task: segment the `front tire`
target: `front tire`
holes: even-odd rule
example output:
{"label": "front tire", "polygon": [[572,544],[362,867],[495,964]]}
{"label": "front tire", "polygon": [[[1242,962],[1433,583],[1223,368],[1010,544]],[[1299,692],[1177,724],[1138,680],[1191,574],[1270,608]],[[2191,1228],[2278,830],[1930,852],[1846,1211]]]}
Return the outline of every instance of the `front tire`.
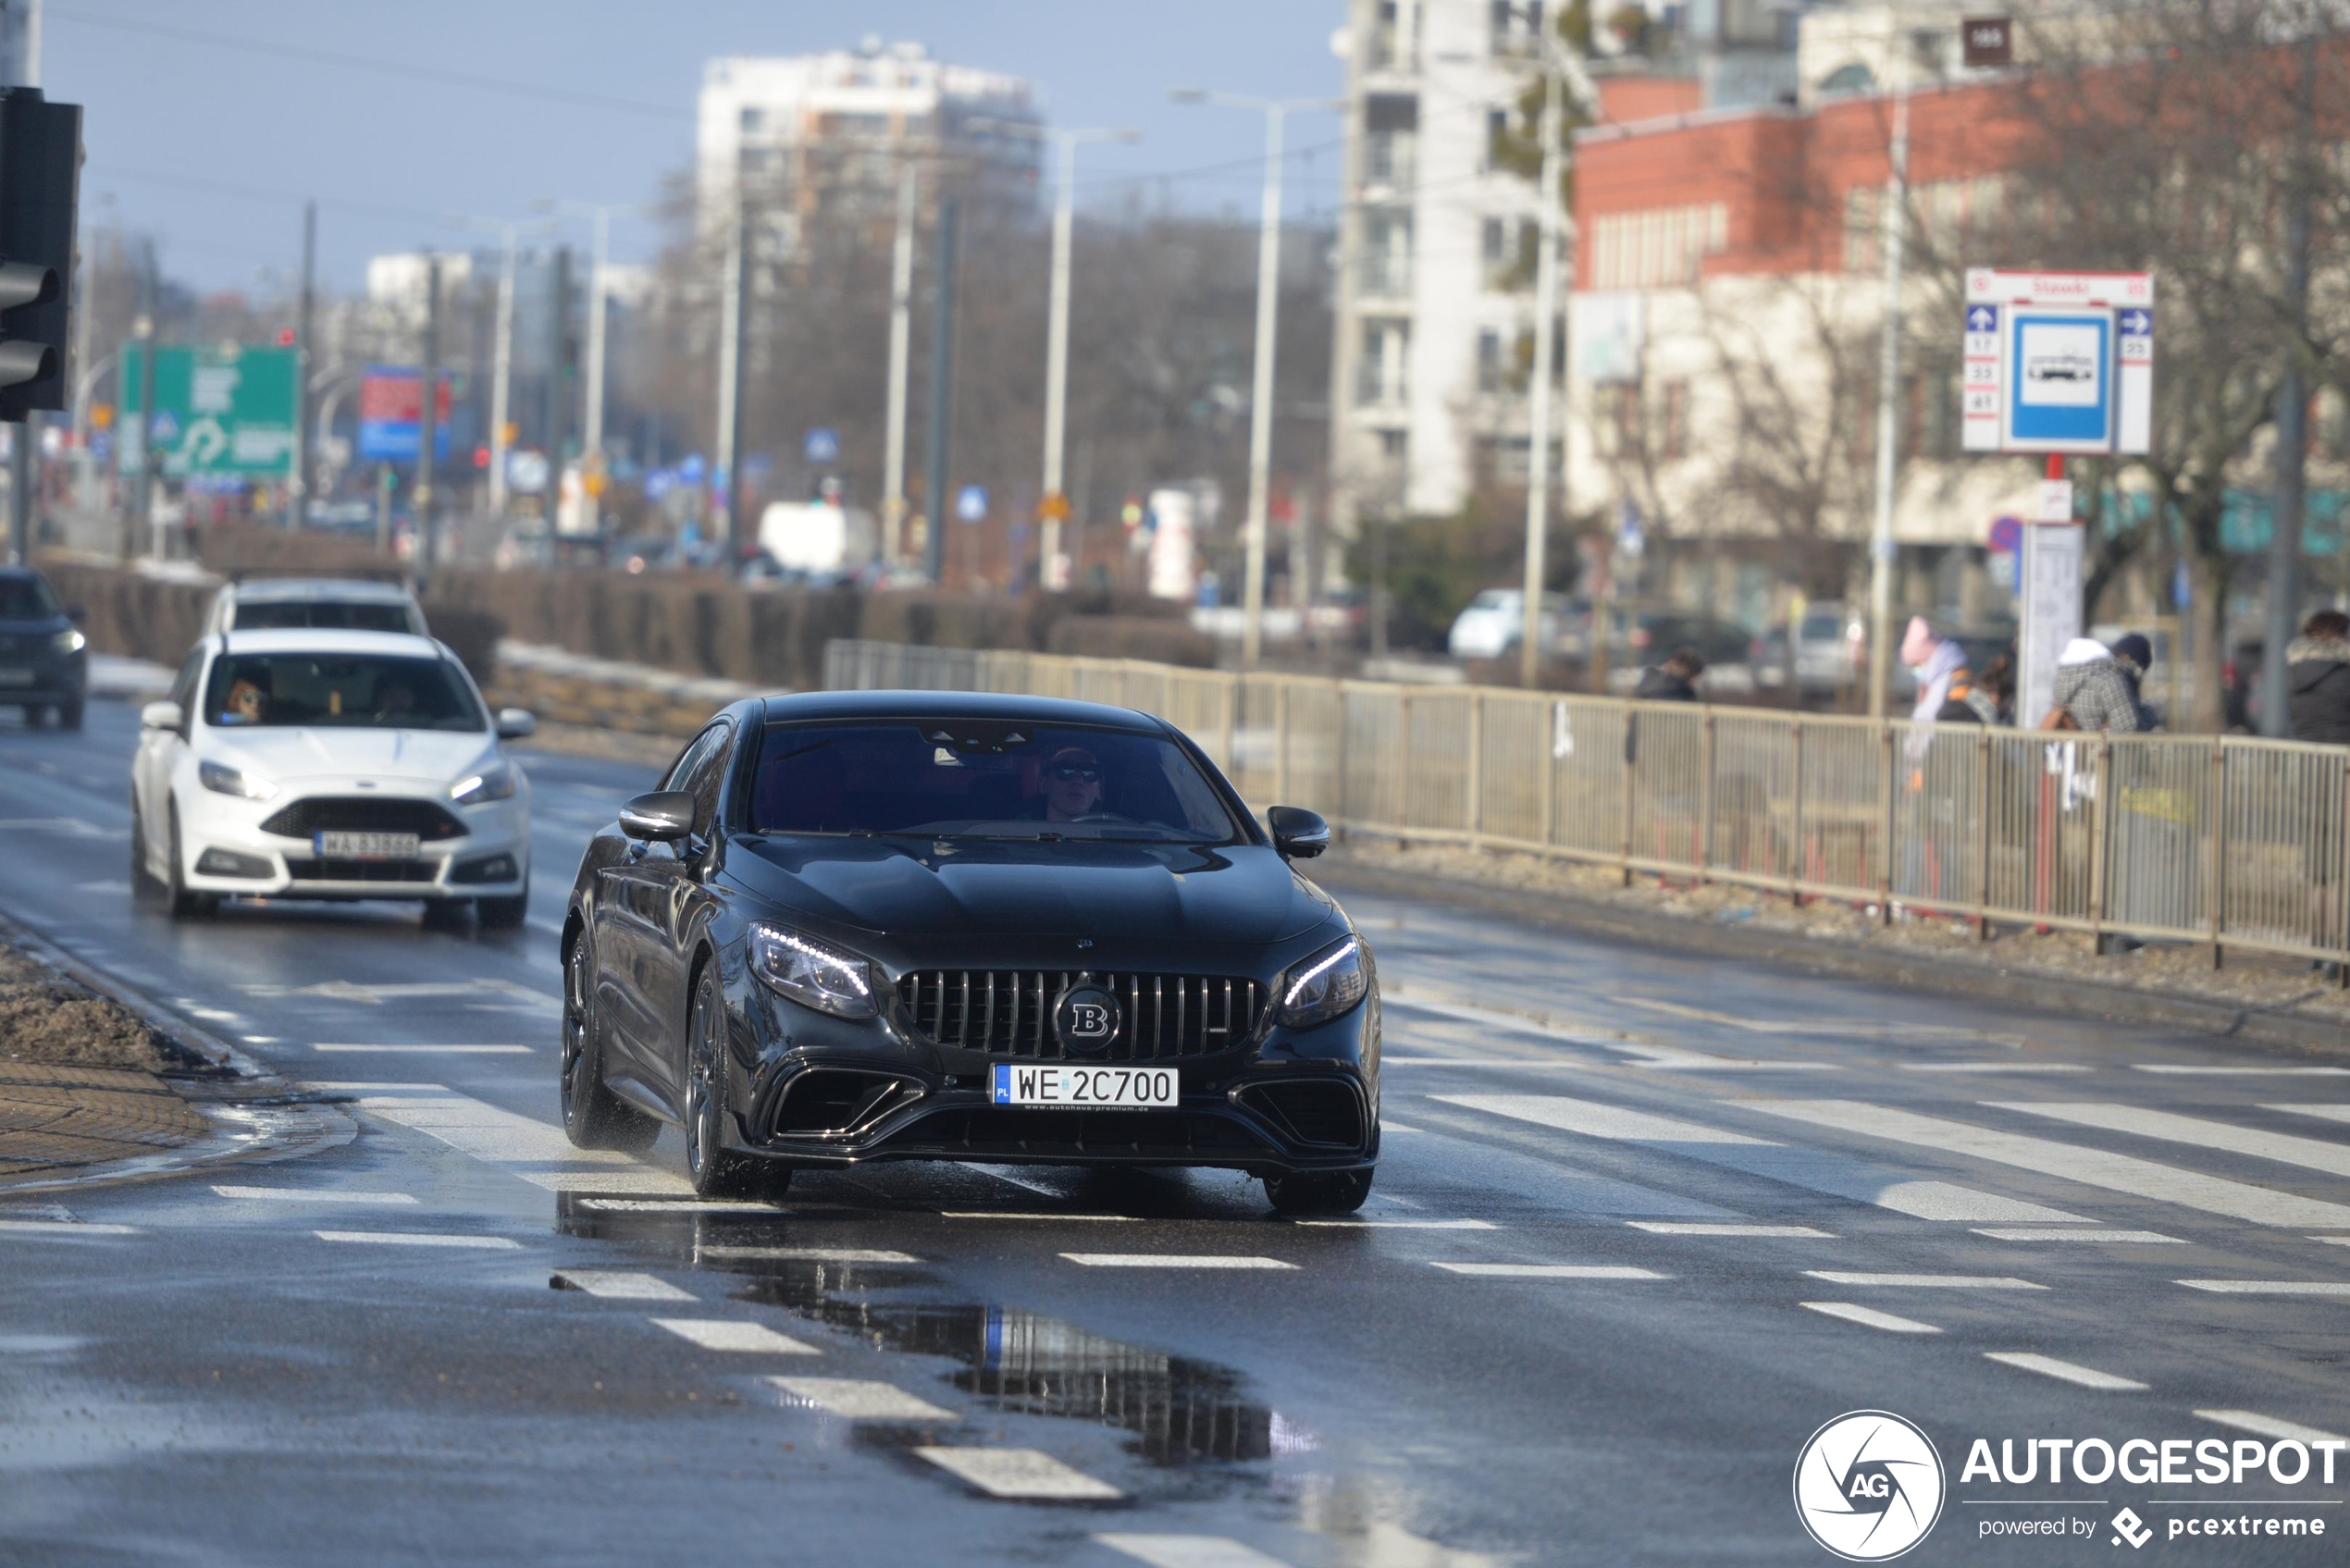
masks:
{"label": "front tire", "polygon": [[528,887],[526,877],[523,888],[513,895],[476,898],[474,902],[481,928],[489,931],[511,931],[520,929],[527,919]]}
{"label": "front tire", "polygon": [[698,977],[687,1023],[687,1081],[684,1117],[688,1177],[698,1193],[705,1197],[740,1197],[781,1183],[763,1180],[762,1161],[725,1148],[724,1136],[729,1120],[726,1009],[714,962],[705,964]]}
{"label": "front tire", "polygon": [[595,1017],[592,963],[589,936],[583,931],[575,938],[566,957],[559,1090],[564,1131],[576,1147],[643,1154],[659,1139],[660,1124],[653,1117],[622,1102],[601,1081],[600,1028]]}
{"label": "front tire", "polygon": [[219,896],[192,890],[185,885],[182,842],[176,808],[170,812],[167,845],[167,891],[169,914],[176,921],[209,918],[217,911]]}
{"label": "front tire", "polygon": [[1337,1173],[1313,1172],[1269,1175],[1263,1179],[1268,1199],[1278,1214],[1294,1216],[1340,1215],[1356,1212],[1367,1199],[1373,1184],[1373,1171],[1366,1170]]}
{"label": "front tire", "polygon": [[79,732],[83,728],[84,713],[84,702],[78,698],[58,707],[56,712],[59,729],[69,732]]}
{"label": "front tire", "polygon": [[142,811],[134,791],[132,798],[132,817],[130,858],[130,887],[134,900],[158,890],[159,886],[151,868],[151,858],[145,835]]}

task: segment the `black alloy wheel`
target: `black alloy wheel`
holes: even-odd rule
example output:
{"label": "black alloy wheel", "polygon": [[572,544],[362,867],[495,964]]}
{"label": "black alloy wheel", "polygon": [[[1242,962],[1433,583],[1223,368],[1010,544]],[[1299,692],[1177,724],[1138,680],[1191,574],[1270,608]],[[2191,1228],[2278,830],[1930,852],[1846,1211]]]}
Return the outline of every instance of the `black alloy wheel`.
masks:
{"label": "black alloy wheel", "polygon": [[600,1080],[600,1032],[594,1014],[594,995],[589,937],[584,931],[575,937],[566,957],[559,1083],[561,1107],[565,1133],[575,1147],[640,1154],[649,1149],[659,1137],[660,1124],[655,1118],[620,1101]]}
{"label": "black alloy wheel", "polygon": [[1354,1212],[1363,1205],[1372,1188],[1374,1172],[1367,1170],[1337,1173],[1317,1172],[1268,1175],[1264,1179],[1268,1200],[1278,1213],[1287,1216],[1339,1215]]}
{"label": "black alloy wheel", "polygon": [[733,1197],[782,1190],[790,1180],[789,1167],[766,1168],[769,1163],[725,1148],[724,1130],[731,1113],[727,1105],[729,1076],[726,1070],[726,1009],[714,962],[705,963],[698,977],[687,1023],[687,1080],[684,1116],[687,1173],[698,1193],[706,1197]]}

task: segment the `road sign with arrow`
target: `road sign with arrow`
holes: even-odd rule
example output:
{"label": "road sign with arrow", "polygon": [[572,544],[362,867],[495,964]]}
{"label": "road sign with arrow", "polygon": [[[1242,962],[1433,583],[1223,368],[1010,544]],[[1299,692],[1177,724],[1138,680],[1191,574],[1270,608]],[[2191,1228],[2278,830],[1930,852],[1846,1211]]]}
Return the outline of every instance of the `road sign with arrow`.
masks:
{"label": "road sign with arrow", "polygon": [[137,418],[139,395],[144,381],[140,360],[146,345],[134,341],[125,345],[119,378],[125,415],[118,454],[122,473],[135,473],[142,459],[140,432],[148,429],[163,456],[165,472],[172,476],[238,475],[271,477],[287,475],[292,460],[296,414],[297,351],[290,348],[229,345],[220,347],[163,346],[157,350],[155,369],[155,408],[152,420]]}

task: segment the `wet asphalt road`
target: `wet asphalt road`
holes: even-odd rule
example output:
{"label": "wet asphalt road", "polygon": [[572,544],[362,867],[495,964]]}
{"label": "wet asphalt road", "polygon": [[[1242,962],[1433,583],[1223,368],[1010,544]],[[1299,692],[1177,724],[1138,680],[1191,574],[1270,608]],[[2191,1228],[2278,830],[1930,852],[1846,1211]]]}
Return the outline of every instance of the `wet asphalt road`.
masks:
{"label": "wet asphalt road", "polygon": [[[2105,1521],[2126,1504],[2158,1531],[2148,1547],[2256,1562],[2339,1561],[2350,1481],[2153,1486],[1960,1479],[1975,1438],[2291,1438],[2350,1433],[2343,1372],[2350,1258],[2350,1070],[2192,1038],[1946,1002],[1564,936],[1429,903],[1349,898],[1379,956],[1388,1001],[1385,1163],[1360,1225],[1289,1224],[1240,1176],[899,1166],[799,1179],[780,1211],[686,1206],[674,1132],[643,1162],[570,1151],[555,1122],[556,923],[578,846],[645,771],[526,752],[537,803],[533,920],[513,935],[427,932],[407,906],[242,907],[183,926],[129,895],[127,706],[98,702],[81,736],[0,725],[0,899],[11,914],[297,1079],[348,1097],[359,1136],[306,1159],[0,1200],[0,1562],[35,1564],[960,1562],[1226,1565],[1829,1561],[1799,1526],[1789,1477],[1807,1436],[1844,1411],[1889,1409],[1923,1426],[1948,1469],[1944,1516],[1911,1561],[2031,1562],[2116,1551]],[[2221,1513],[2328,1520],[2328,1539],[2169,1540],[2171,1521]],[[2072,1538],[1985,1537],[1990,1521],[2081,1519]],[[1043,1480],[1101,1495],[1045,1502],[989,1493]]]}

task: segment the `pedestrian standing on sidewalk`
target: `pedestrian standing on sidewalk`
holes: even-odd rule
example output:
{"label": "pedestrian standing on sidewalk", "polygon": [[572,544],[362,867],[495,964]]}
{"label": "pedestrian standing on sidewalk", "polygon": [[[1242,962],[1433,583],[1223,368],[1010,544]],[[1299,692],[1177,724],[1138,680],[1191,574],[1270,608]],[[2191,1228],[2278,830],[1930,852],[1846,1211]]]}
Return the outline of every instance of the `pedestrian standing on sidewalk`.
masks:
{"label": "pedestrian standing on sidewalk", "polygon": [[2037,726],[2043,729],[2074,729],[2085,732],[2136,733],[2140,727],[2140,716],[2134,690],[2128,676],[2107,646],[2088,637],[2074,637],[2059,654],[2053,687],[2054,707]]}
{"label": "pedestrian standing on sidewalk", "polygon": [[2350,616],[2337,610],[2319,610],[2307,618],[2299,636],[2287,649],[2289,713],[2294,739],[2327,745],[2350,745]]}
{"label": "pedestrian standing on sidewalk", "polygon": [[2143,698],[2144,680],[2150,670],[2153,655],[2150,640],[2143,634],[2130,633],[2116,639],[2111,646],[2112,652],[2130,683],[2140,732],[2150,733],[2161,728],[2161,717]]}

